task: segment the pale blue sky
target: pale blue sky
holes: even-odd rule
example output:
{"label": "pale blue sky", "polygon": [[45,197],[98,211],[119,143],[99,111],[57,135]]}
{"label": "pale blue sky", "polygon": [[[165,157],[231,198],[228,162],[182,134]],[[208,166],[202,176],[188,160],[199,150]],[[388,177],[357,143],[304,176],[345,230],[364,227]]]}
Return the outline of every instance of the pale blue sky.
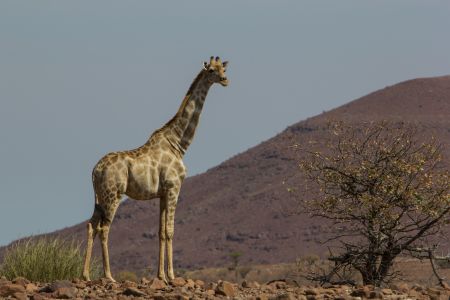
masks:
{"label": "pale blue sky", "polygon": [[213,86],[207,99],[196,137],[185,158],[190,175],[202,172],[228,158],[274,135],[293,123],[335,107],[377,89],[411,78],[450,74],[450,1],[241,1],[129,1],[4,1],[0,3],[0,189],[0,245],[25,235],[41,233],[72,225],[90,217],[93,205],[91,170],[99,158],[108,152],[133,148],[143,144],[151,133],[172,117],[203,61],[212,55],[218,55],[230,61],[228,74],[230,87]]}

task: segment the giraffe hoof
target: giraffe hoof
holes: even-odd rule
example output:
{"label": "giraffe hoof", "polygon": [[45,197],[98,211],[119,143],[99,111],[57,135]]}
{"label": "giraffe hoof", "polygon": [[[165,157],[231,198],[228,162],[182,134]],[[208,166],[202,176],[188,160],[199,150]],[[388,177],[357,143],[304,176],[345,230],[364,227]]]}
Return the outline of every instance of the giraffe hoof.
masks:
{"label": "giraffe hoof", "polygon": [[115,283],[116,281],[112,276],[109,276],[105,277],[108,281]]}
{"label": "giraffe hoof", "polygon": [[82,275],[82,279],[85,281],[91,281],[89,273],[85,273]]}
{"label": "giraffe hoof", "polygon": [[165,285],[169,285],[169,283],[165,276],[158,276],[158,280],[159,279],[165,283]]}

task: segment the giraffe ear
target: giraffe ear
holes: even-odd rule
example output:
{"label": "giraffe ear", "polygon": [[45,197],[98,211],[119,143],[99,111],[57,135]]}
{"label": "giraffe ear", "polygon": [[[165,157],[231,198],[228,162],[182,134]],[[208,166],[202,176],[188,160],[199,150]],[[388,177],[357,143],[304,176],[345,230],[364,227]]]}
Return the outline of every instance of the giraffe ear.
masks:
{"label": "giraffe ear", "polygon": [[207,62],[203,62],[203,68],[204,70],[208,70],[208,66]]}
{"label": "giraffe ear", "polygon": [[228,61],[226,61],[222,63],[223,67],[226,68],[228,64]]}

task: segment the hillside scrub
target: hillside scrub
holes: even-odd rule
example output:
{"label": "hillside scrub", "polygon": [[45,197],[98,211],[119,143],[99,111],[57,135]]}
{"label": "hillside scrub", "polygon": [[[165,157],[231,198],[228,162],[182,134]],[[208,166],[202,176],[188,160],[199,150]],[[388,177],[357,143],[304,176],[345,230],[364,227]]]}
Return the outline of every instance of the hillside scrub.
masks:
{"label": "hillside scrub", "polygon": [[[24,277],[31,281],[46,282],[50,282],[56,280],[68,280],[81,277],[84,258],[80,250],[80,244],[74,241],[68,241],[58,238],[38,237],[40,238],[30,238],[18,241],[9,247],[6,252],[2,263],[0,266],[0,276],[4,276],[8,279],[11,280],[17,277]],[[93,261],[92,277],[96,278],[100,276],[101,267],[98,261]]]}
{"label": "hillside scrub", "polygon": [[340,281],[339,274],[347,268],[356,269],[360,274],[364,283],[378,286],[390,280],[395,274],[391,268],[395,258],[401,254],[436,247],[428,244],[429,239],[436,241],[436,236],[449,219],[450,213],[450,181],[449,170],[443,165],[442,154],[442,145],[435,139],[420,134],[419,128],[415,125],[383,122],[352,125],[337,122],[329,124],[327,140],[294,147],[300,155],[300,168],[307,178],[306,187],[314,196],[310,199],[298,198],[303,212],[308,212],[313,216],[330,220],[332,224],[332,232],[326,242],[338,242],[339,247],[332,247],[329,258],[335,266],[326,274],[316,274],[315,279],[324,282]]}

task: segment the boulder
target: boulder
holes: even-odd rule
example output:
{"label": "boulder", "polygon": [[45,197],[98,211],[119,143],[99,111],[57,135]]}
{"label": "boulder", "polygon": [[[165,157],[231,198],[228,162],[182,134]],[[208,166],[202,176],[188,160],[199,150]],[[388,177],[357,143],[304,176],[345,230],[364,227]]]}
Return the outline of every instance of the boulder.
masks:
{"label": "boulder", "polygon": [[16,293],[25,293],[26,291],[24,287],[24,286],[17,284],[11,283],[7,283],[0,286],[0,296],[3,297],[13,296]]}
{"label": "boulder", "polygon": [[16,292],[18,293],[14,293],[13,296],[15,299],[22,300],[28,300],[27,294],[23,292]]}
{"label": "boulder", "polygon": [[196,280],[194,281],[196,286],[196,287],[203,288],[205,285],[204,281],[200,280]]}
{"label": "boulder", "polygon": [[132,287],[128,287],[123,291],[123,295],[129,296],[142,297],[149,296],[144,292],[139,290],[139,289]]}
{"label": "boulder", "polygon": [[241,285],[244,288],[259,288],[260,286],[258,282],[254,281],[250,281],[244,280]]}
{"label": "boulder", "polygon": [[369,298],[369,297],[371,290],[370,286],[361,286],[363,287],[359,287],[352,291],[350,295],[354,297],[356,297]]}
{"label": "boulder", "polygon": [[196,285],[194,281],[191,279],[187,279],[186,282],[185,287],[189,289],[194,289]]}
{"label": "boulder", "polygon": [[151,281],[145,277],[142,277],[140,283],[144,285],[147,285],[151,283]]}
{"label": "boulder", "polygon": [[308,288],[304,290],[305,295],[318,295],[319,293],[317,289],[315,288]]}
{"label": "boulder", "polygon": [[54,294],[57,298],[64,299],[73,299],[77,297],[77,295],[78,289],[74,287],[58,287],[54,293]]}
{"label": "boulder", "polygon": [[171,285],[176,287],[180,287],[185,285],[186,284],[186,280],[184,278],[180,277],[177,277],[170,281],[170,283]]}
{"label": "boulder", "polygon": [[31,294],[37,292],[39,289],[39,287],[33,283],[29,283],[25,285],[25,289],[27,293]]}
{"label": "boulder", "polygon": [[167,285],[166,284],[163,280],[156,278],[154,278],[151,283],[150,288],[153,290],[160,290],[165,289]]}
{"label": "boulder", "polygon": [[18,277],[16,278],[12,281],[12,282],[16,284],[18,284],[24,286],[29,283],[31,282],[27,279],[23,277]]}
{"label": "boulder", "polygon": [[232,283],[225,281],[220,281],[217,286],[215,290],[215,294],[218,295],[229,297],[233,297],[237,294],[236,293],[235,289]]}

